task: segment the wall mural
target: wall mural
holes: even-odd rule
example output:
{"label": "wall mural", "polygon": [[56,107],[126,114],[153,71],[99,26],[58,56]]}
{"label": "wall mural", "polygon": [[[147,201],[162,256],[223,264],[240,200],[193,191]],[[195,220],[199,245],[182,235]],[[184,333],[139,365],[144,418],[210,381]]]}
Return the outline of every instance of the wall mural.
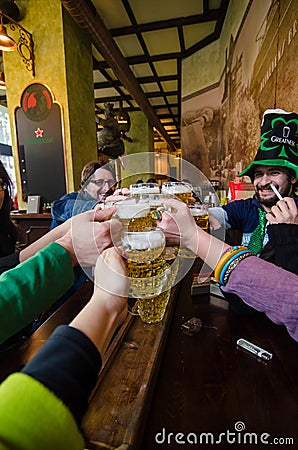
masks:
{"label": "wall mural", "polygon": [[[254,158],[260,142],[260,128],[263,112],[269,108],[280,108],[290,111],[297,111],[298,89],[298,79],[296,69],[298,49],[298,3],[294,0],[272,0],[266,13],[259,9],[261,2],[253,1],[236,37],[230,36],[230,41],[225,53],[225,67],[218,83],[183,99],[182,104],[182,153],[184,158],[196,166],[211,180],[218,180],[225,188],[229,181],[234,180],[238,173]],[[260,17],[261,12],[263,16],[260,21],[261,25],[256,28],[254,17]],[[249,178],[243,177],[242,181],[250,182]]]}

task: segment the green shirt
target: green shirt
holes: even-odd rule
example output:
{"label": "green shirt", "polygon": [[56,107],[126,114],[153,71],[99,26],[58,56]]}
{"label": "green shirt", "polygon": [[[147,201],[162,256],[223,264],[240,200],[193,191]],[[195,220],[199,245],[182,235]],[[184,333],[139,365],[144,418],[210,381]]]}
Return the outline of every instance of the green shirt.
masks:
{"label": "green shirt", "polygon": [[45,386],[29,376],[21,373],[15,373],[8,377],[2,384],[0,388],[0,450],[83,450],[85,447],[83,438],[71,413],[67,407],[49,390]]}
{"label": "green shirt", "polygon": [[74,276],[70,256],[64,248],[56,243],[51,243],[32,257],[20,264],[16,267],[3,273],[0,277],[0,343],[30,323],[42,312],[58,299],[70,288],[74,281]]}

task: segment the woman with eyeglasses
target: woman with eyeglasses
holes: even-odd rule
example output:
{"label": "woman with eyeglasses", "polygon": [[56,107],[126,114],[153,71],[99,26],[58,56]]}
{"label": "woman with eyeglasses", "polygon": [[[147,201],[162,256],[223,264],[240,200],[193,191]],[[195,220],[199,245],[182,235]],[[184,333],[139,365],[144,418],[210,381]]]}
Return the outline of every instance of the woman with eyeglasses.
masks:
{"label": "woman with eyeglasses", "polygon": [[0,160],[0,257],[6,256],[15,252],[15,246],[17,238],[17,229],[10,217],[10,213],[12,204],[11,195],[11,182],[10,178],[3,165]]}
{"label": "woman with eyeglasses", "polygon": [[111,196],[115,194],[114,200],[119,199],[119,194],[128,195],[129,191],[128,189],[116,190],[116,177],[113,165],[109,163],[101,163],[97,161],[91,161],[84,166],[81,173],[81,183],[79,192],[74,192],[64,195],[60,199],[53,202],[52,209],[52,220],[51,229],[52,229],[61,224],[71,217],[80,213],[94,208],[95,205],[99,203],[103,203]]}

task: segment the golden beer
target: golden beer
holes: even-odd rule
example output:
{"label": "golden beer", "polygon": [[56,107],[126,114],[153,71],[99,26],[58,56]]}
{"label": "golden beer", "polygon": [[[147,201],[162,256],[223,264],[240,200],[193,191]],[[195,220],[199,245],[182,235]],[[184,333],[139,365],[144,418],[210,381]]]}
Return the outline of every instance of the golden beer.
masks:
{"label": "golden beer", "polygon": [[148,230],[156,226],[156,220],[152,214],[150,214],[150,205],[149,201],[132,198],[123,201],[118,207],[116,213],[114,217],[120,221],[123,225],[123,227],[129,231],[143,231]]}
{"label": "golden beer", "polygon": [[174,195],[180,199],[178,200],[180,200],[185,203],[190,205],[192,196],[191,192],[184,192],[182,193],[177,193]]}
{"label": "golden beer", "polygon": [[147,323],[155,323],[159,322],[163,319],[170,296],[171,290],[172,289],[168,289],[157,296],[149,298],[143,299],[138,299],[137,304],[138,310],[141,320]]}
{"label": "golden beer", "polygon": [[187,204],[191,204],[192,202],[192,190],[190,185],[186,183],[180,182],[164,182],[162,186],[162,193],[165,193],[173,195],[177,197],[182,201]]}
{"label": "golden beer", "polygon": [[147,232],[123,232],[122,241],[122,253],[127,260],[128,274],[130,278],[130,296],[137,298],[138,309],[141,319],[148,323],[159,322],[163,317],[168,299],[164,292],[168,288],[167,284],[166,261],[164,256],[165,242],[165,238],[161,229],[154,229]]}
{"label": "golden beer", "polygon": [[190,211],[197,225],[205,231],[208,232],[209,230],[209,218],[208,213],[206,209],[203,205],[198,205],[196,206],[190,207]]}
{"label": "golden beer", "polygon": [[[164,283],[166,264],[163,255],[158,256],[157,258],[148,262],[135,262],[136,255],[129,254],[127,261],[128,270],[128,274],[131,279],[131,296],[138,298],[148,298],[154,296],[162,291]],[[131,258],[132,256],[133,260]]]}

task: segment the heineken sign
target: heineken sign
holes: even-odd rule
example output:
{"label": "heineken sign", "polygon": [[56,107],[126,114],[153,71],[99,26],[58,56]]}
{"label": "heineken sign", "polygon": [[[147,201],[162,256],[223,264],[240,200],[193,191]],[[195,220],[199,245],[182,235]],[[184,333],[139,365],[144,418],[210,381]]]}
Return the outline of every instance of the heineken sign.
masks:
{"label": "heineken sign", "polygon": [[26,87],[21,96],[20,105],[15,112],[15,117],[18,149],[20,165],[20,172],[22,183],[22,189],[23,197],[30,195],[41,195],[43,202],[51,202],[66,193],[66,188],[64,146],[64,141],[62,131],[62,122],[60,105],[54,102],[52,94],[49,89],[45,85],[38,83],[34,83]]}

